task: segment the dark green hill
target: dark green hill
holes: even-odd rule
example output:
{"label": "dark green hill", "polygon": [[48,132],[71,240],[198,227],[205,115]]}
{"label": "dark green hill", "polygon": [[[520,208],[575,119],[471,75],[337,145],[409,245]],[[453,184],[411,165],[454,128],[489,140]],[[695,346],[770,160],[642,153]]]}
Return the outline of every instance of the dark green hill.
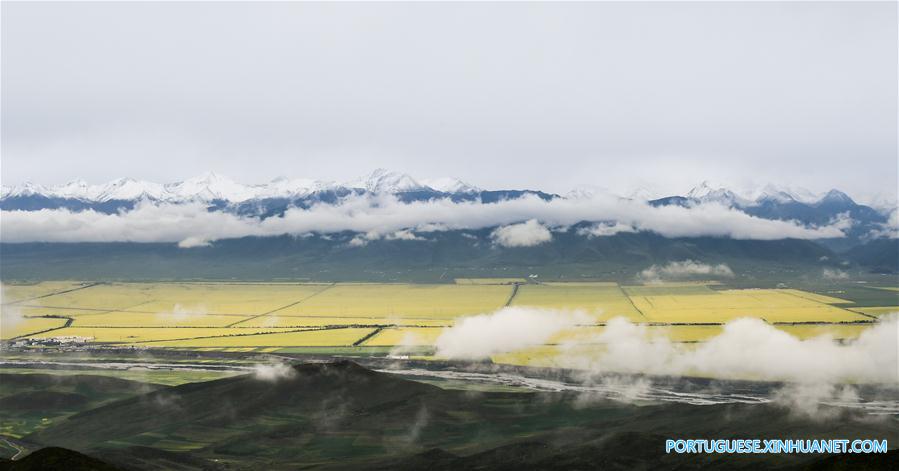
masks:
{"label": "dark green hill", "polygon": [[0,418],[4,421],[16,421],[16,431],[30,430],[53,423],[78,412],[97,407],[110,402],[155,390],[159,386],[103,376],[85,375],[19,374],[4,373],[0,375]]}
{"label": "dark green hill", "polygon": [[120,467],[113,466],[95,458],[67,449],[55,447],[48,447],[36,451],[17,461],[0,460],[0,471],[123,471]]}
{"label": "dark green hill", "polygon": [[696,469],[703,467],[758,469],[760,465],[796,466],[811,462],[812,457],[785,455],[684,457],[664,454],[665,438],[875,438],[899,441],[895,419],[876,420],[849,412],[837,412],[820,419],[795,416],[777,406],[765,404],[723,404],[704,406],[677,404],[630,405],[566,393],[508,392],[475,392],[444,389],[368,370],[348,361],[295,365],[291,374],[274,381],[262,380],[250,375],[172,387],[108,404],[79,414],[25,438],[30,442],[74,448],[122,464],[131,463],[130,453],[142,453],[141,464],[150,469],[155,459],[178,464],[183,469],[203,469],[208,462],[247,468],[292,469],[303,467],[373,469],[510,469],[667,468]]}
{"label": "dark green hill", "polygon": [[844,254],[846,258],[860,265],[870,267],[872,271],[884,273],[895,273],[899,272],[899,239],[882,238],[873,240],[852,248]]}
{"label": "dark green hill", "polygon": [[[301,237],[286,236],[261,238],[253,237],[215,241],[210,247],[180,248],[175,244],[139,243],[54,243],[0,244],[4,279],[244,279],[307,278],[330,281],[352,280],[447,281],[454,277],[540,274],[541,278],[574,277],[600,277],[628,279],[652,264],[689,259],[710,263],[728,263],[736,272],[764,274],[837,264],[841,261],[832,251],[812,241],[788,239],[766,241],[708,237],[694,238],[667,238],[651,233],[622,233],[607,237],[588,237],[579,233],[580,225],[555,234],[550,242],[531,247],[501,247],[492,242],[490,230],[419,233],[420,240],[374,240],[361,247],[349,244],[357,234],[347,233]],[[859,263],[880,263],[864,257]]]}

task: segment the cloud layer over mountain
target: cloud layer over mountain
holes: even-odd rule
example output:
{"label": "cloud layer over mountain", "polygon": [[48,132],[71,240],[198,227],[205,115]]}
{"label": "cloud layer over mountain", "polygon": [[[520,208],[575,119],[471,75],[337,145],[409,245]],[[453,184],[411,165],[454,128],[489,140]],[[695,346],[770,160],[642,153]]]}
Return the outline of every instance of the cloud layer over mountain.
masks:
{"label": "cloud layer over mountain", "polygon": [[[402,202],[393,194],[366,194],[346,197],[336,204],[316,204],[307,209],[289,207],[283,215],[264,219],[219,211],[210,211],[207,205],[198,203],[179,204],[139,202],[133,210],[110,214],[88,210],[77,212],[64,209],[44,209],[36,211],[4,211],[0,237],[3,242],[82,242],[86,241],[181,242],[184,247],[197,246],[219,239],[248,236],[295,235],[349,231],[364,233],[368,239],[377,239],[404,230],[420,232],[461,229],[479,229],[535,221],[529,224],[557,230],[582,221],[612,221],[640,231],[651,231],[667,237],[711,236],[762,240],[840,238],[853,222],[849,218],[836,219],[819,226],[805,225],[792,221],[772,220],[751,216],[739,210],[716,203],[699,204],[694,206],[653,206],[643,202],[600,195],[587,198],[553,199],[548,201],[532,195],[487,204],[477,201],[455,202],[449,199]],[[516,228],[510,235],[506,229],[498,239],[512,244],[528,240],[546,239],[546,232],[540,231],[536,238],[521,238]]]}

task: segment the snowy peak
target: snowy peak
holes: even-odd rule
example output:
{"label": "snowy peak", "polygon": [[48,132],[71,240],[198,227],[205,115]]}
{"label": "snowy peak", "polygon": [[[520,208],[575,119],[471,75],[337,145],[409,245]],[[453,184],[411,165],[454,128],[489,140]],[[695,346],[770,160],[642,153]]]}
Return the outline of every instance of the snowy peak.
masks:
{"label": "snowy peak", "polygon": [[481,189],[456,178],[446,177],[442,178],[425,179],[420,182],[424,185],[434,190],[446,193],[473,193],[481,191]]}
{"label": "snowy peak", "polygon": [[[19,185],[2,187],[1,200],[31,197],[76,200],[87,203],[147,200],[177,203],[222,201],[236,203],[267,199],[280,199],[317,198],[317,194],[333,191],[340,193],[405,194],[402,199],[438,197],[434,193],[459,196],[464,199],[477,199],[482,189],[456,178],[416,179],[406,173],[377,169],[367,175],[342,184],[305,178],[280,177],[263,184],[244,184],[211,171],[176,183],[162,184],[130,178],[121,178],[101,185],[93,185],[81,180],[74,180],[64,184],[48,187],[29,182]],[[775,210],[778,214],[786,214],[782,207],[798,205],[828,209],[853,207],[856,203],[847,194],[834,189],[821,196],[800,188],[787,188],[770,185],[741,193],[720,185],[704,181],[684,195],[660,198],[648,189],[640,188],[627,195],[624,199],[648,202],[653,205],[714,203],[752,212]],[[593,198],[601,196],[616,197],[609,190],[597,185],[583,185],[572,190],[565,197],[575,199]],[[333,195],[325,198],[333,202]],[[36,207],[32,204],[25,207]]]}
{"label": "snowy peak", "polygon": [[727,191],[722,188],[718,187],[706,180],[701,182],[700,184],[694,187],[687,193],[686,197],[694,199],[699,199],[703,198],[712,193],[718,191]]}
{"label": "snowy peak", "polygon": [[257,198],[282,198],[306,196],[317,191],[325,190],[336,186],[331,182],[323,182],[311,179],[304,179],[302,178],[292,179],[285,177],[279,177],[266,184],[254,186]]}
{"label": "snowy peak", "polygon": [[3,197],[32,196],[36,195],[41,196],[49,196],[49,189],[41,185],[30,182],[26,182],[12,187],[8,187],[8,192]]}
{"label": "snowy peak", "polygon": [[407,174],[399,172],[390,171],[379,167],[367,176],[346,183],[345,186],[349,188],[361,189],[373,193],[398,193],[428,189],[427,187],[421,184]]}
{"label": "snowy peak", "polygon": [[797,187],[781,187],[769,184],[763,187],[740,192],[736,192],[721,185],[713,184],[707,181],[703,181],[683,196],[673,196],[651,200],[663,204],[693,204],[716,203],[744,210],[756,211],[763,206],[768,208],[795,205],[801,205],[815,207],[825,206],[832,207],[851,207],[857,204],[854,200],[843,192],[834,189],[824,194],[817,194],[805,189]]}
{"label": "snowy peak", "polygon": [[57,196],[69,198],[73,198],[84,199],[95,194],[95,187],[90,186],[82,179],[72,181],[60,186],[53,188],[53,193]]}
{"label": "snowy peak", "polygon": [[848,195],[840,191],[835,189],[831,189],[818,202],[818,204],[837,204],[850,205],[856,203]]}
{"label": "snowy peak", "polygon": [[162,199],[165,194],[164,186],[156,183],[135,180],[131,178],[121,178],[102,186],[101,190],[97,192],[92,189],[95,187],[89,187],[82,199],[99,201],[122,200],[155,199]]}
{"label": "snowy peak", "polygon": [[251,200],[271,198],[299,198],[330,190],[348,189],[377,194],[387,193],[394,194],[417,191],[433,191],[455,194],[475,194],[481,189],[455,178],[437,178],[420,182],[407,174],[378,168],[370,174],[358,179],[341,184],[304,178],[294,178],[280,177],[263,184],[243,184],[211,171],[179,182],[163,184],[126,178],[122,178],[100,185],[91,185],[81,179],[51,187],[46,187],[30,182],[11,187],[3,185],[1,198],[40,196],[51,198],[76,199],[86,202],[105,202],[113,200],[133,201],[143,199],[171,202],[199,202],[226,201],[232,203],[240,203]]}
{"label": "snowy peak", "polygon": [[758,204],[767,202],[782,203],[796,203],[813,204],[820,200],[821,196],[803,188],[795,187],[785,188],[779,187],[769,184],[764,187],[751,198]]}
{"label": "snowy peak", "polygon": [[692,200],[702,203],[717,203],[729,206],[744,206],[749,202],[745,199],[732,191],[721,186],[713,185],[707,181],[703,182],[689,191],[686,197]]}
{"label": "snowy peak", "polygon": [[223,200],[235,202],[241,202],[255,197],[255,191],[250,186],[241,184],[213,172],[208,172],[199,176],[176,183],[165,185],[165,190],[171,197],[167,199],[195,200],[204,201]]}

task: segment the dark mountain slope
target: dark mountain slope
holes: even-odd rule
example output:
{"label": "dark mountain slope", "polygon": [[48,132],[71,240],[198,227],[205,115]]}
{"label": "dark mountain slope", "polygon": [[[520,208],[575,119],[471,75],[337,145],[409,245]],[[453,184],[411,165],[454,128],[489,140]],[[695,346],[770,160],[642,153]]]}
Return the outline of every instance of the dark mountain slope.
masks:
{"label": "dark mountain slope", "polygon": [[104,376],[82,375],[25,374],[3,373],[0,377],[0,419],[18,422],[18,428],[27,430],[59,421],[78,412],[97,407],[110,402],[155,390],[160,386]]}
{"label": "dark mountain slope", "polygon": [[[343,361],[294,366],[291,375],[267,382],[250,375],[173,387],[77,414],[66,421],[26,437],[31,442],[70,447],[126,464],[129,453],[143,453],[144,462],[155,456],[183,464],[186,470],[212,460],[245,468],[264,463],[267,469],[294,469],[311,466],[327,469],[415,469],[424,466],[435,469],[588,469],[598,467],[614,469],[680,469],[793,466],[809,463],[817,457],[794,455],[742,456],[680,456],[664,454],[664,440],[669,437],[754,438],[859,438],[898,439],[894,419],[876,421],[849,411],[838,412],[816,419],[794,415],[771,404],[725,404],[702,406],[679,404],[630,405],[564,393],[508,393],[447,390],[364,369],[353,363]],[[159,454],[136,446],[171,450]],[[190,450],[172,454],[171,449]]]}
{"label": "dark mountain slope", "polygon": [[17,461],[0,460],[0,471],[122,471],[122,468],[116,467],[97,459],[72,450],[55,447],[48,447],[36,451]]}
{"label": "dark mountain slope", "polygon": [[852,248],[844,254],[846,258],[859,265],[869,267],[872,271],[884,273],[894,273],[899,272],[899,239],[882,238],[873,240],[861,245]]}
{"label": "dark mountain slope", "polygon": [[0,244],[0,256],[3,260],[1,276],[6,279],[181,279],[202,278],[217,279],[238,278],[245,279],[310,278],[324,280],[388,280],[447,281],[456,276],[525,275],[536,273],[543,277],[616,276],[628,278],[652,264],[689,259],[711,263],[727,262],[735,269],[751,270],[762,265],[769,272],[770,268],[811,266],[820,268],[822,259],[838,262],[836,254],[812,241],[789,239],[766,241],[707,237],[695,238],[667,238],[648,232],[618,234],[606,237],[589,237],[578,234],[579,225],[555,234],[550,242],[531,247],[500,247],[491,238],[491,228],[475,231],[451,231],[416,234],[421,240],[372,240],[360,246],[349,243],[359,234],[349,232],[329,235],[253,237],[215,241],[209,247],[179,248],[176,244],[146,243],[54,243]]}

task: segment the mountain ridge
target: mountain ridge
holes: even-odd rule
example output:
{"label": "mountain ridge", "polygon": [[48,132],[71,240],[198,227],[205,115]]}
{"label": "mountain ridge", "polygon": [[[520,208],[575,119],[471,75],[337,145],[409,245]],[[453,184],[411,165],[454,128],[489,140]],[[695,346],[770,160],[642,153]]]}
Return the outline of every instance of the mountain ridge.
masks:
{"label": "mountain ridge", "polygon": [[[28,196],[42,196],[48,198],[75,199],[85,202],[99,202],[146,199],[163,202],[216,201],[239,203],[255,199],[299,197],[326,191],[365,192],[375,194],[398,194],[416,192],[442,193],[447,195],[478,193],[489,191],[514,191],[553,194],[535,189],[485,189],[453,177],[417,179],[405,173],[378,168],[366,175],[343,182],[298,178],[277,177],[266,183],[254,184],[243,184],[223,175],[211,171],[185,180],[167,183],[159,183],[126,177],[95,185],[89,184],[80,178],[60,185],[47,186],[31,182],[11,186],[3,185],[0,191],[0,200]],[[784,203],[793,202],[810,205],[837,204],[859,204],[844,192],[834,189],[819,194],[800,188],[784,188],[769,184],[757,190],[738,191],[704,180],[685,193],[654,197],[658,193],[645,188],[637,188],[621,198],[661,204],[668,198],[675,198],[695,204],[716,203],[740,207],[756,206],[771,201]],[[607,190],[590,186],[582,186],[574,189],[564,197],[571,198],[591,197],[601,192],[616,196]]]}
{"label": "mountain ridge", "polygon": [[405,173],[376,169],[368,175],[343,183],[297,178],[278,177],[265,184],[245,185],[211,171],[180,182],[162,184],[123,178],[101,185],[90,185],[79,179],[53,188],[31,183],[4,188],[0,201],[0,209],[7,211],[32,211],[61,209],[77,212],[90,210],[106,214],[127,212],[142,204],[201,204],[211,211],[223,211],[246,217],[263,219],[282,216],[291,208],[308,209],[318,205],[335,205],[360,197],[371,197],[374,205],[381,196],[389,196],[401,203],[408,203],[446,200],[455,203],[489,204],[526,197],[535,197],[545,201],[558,200],[582,201],[610,197],[619,201],[642,202],[654,207],[674,206],[689,207],[719,205],[762,219],[793,222],[809,227],[822,227],[840,223],[845,237],[820,240],[821,244],[837,252],[843,252],[892,233],[891,213],[858,203],[844,192],[834,189],[819,195],[800,189],[778,188],[771,184],[751,193],[733,191],[723,186],[704,181],[685,194],[649,199],[653,193],[647,190],[634,191],[627,197],[616,196],[599,187],[579,187],[564,196],[531,189],[483,189],[454,178],[417,179]]}

